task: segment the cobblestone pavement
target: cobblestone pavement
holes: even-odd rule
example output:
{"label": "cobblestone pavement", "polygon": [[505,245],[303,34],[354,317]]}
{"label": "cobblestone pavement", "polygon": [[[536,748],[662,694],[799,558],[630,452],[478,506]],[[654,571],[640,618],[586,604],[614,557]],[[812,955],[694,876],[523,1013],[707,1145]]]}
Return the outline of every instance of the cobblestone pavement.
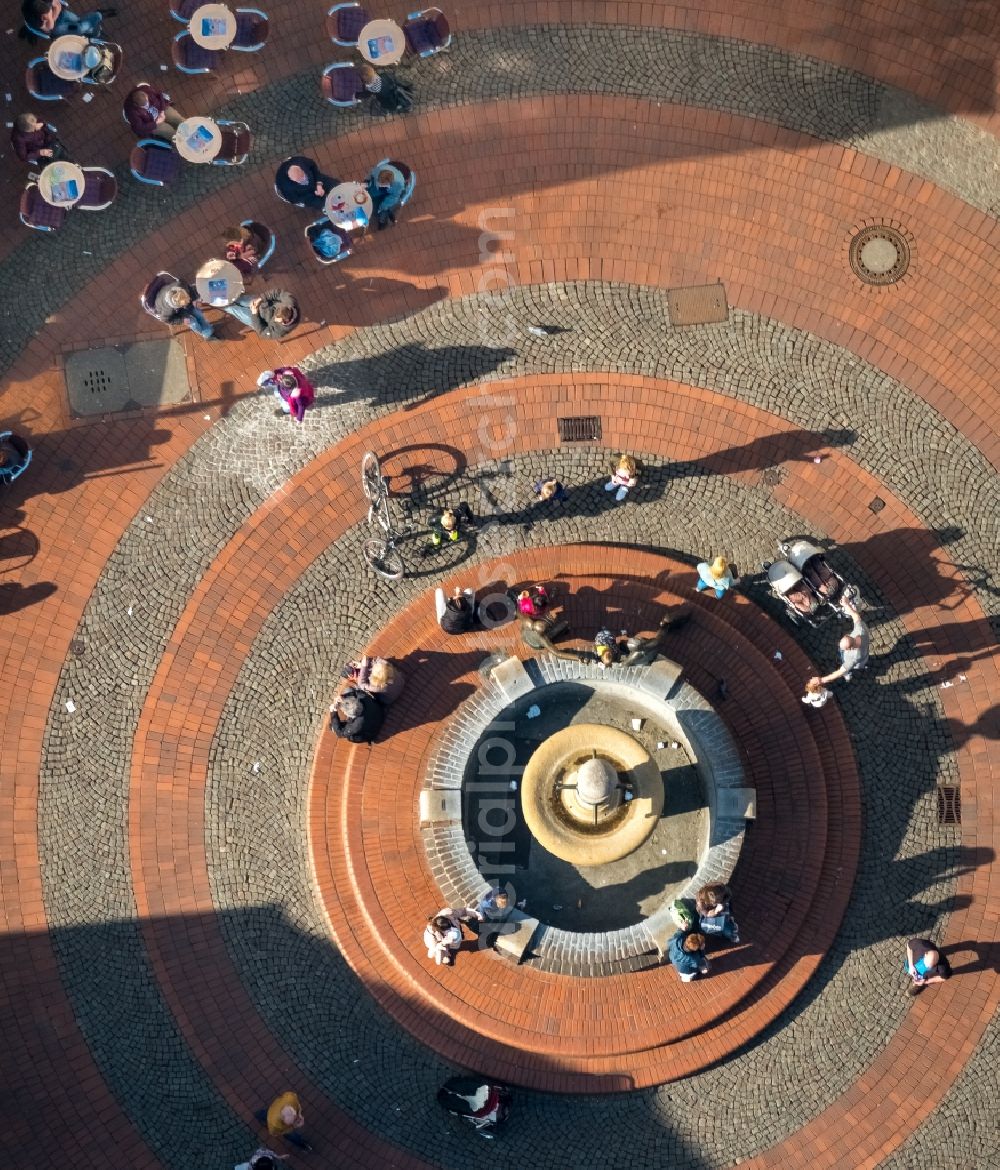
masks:
{"label": "cobblestone pavement", "polygon": [[[960,556],[987,565],[994,553],[960,482],[982,499],[996,479],[956,477],[931,499],[905,449],[930,432],[972,467],[979,457],[934,412],[843,351],[743,314],[727,325],[663,335],[661,293],[633,288],[580,286],[517,290],[489,302],[492,325],[507,315],[520,346],[482,344],[483,298],[431,307],[417,318],[356,333],[307,362],[321,388],[321,406],[301,429],[275,418],[269,399],[244,400],[200,441],[148,502],[110,562],[77,634],[85,648],[64,670],[54,709],[75,696],[79,715],[51,722],[41,808],[42,837],[60,868],[45,867],[52,923],[130,917],[128,890],[103,878],[129,872],[122,837],[112,831],[127,796],[128,759],[142,697],[177,617],[205,566],[265,498],[308,460],[366,420],[450,387],[543,370],[578,369],[581,343],[592,342],[595,366],[684,379],[774,410],[809,433],[826,432],[918,509],[934,508],[935,526],[969,525]],[[361,646],[403,600],[427,586],[423,577],[371,596],[358,578],[358,534],[354,533],[311,568],[270,618],[229,700],[214,750],[209,793],[210,869],[228,945],[261,1013],[304,1071],[366,1125],[430,1158],[440,1137],[435,1119],[420,1120],[420,1104],[440,1070],[353,992],[354,975],[331,960],[322,914],[313,899],[304,847],[304,793],[316,721],[342,660]],[[837,946],[788,1020],[744,1057],[697,1079],[607,1105],[595,1116],[587,1100],[572,1105],[570,1130],[592,1141],[607,1124],[634,1125],[651,1110],[658,1127],[646,1127],[649,1157],[675,1156],[692,1142],[707,1167],[754,1153],[797,1128],[846,1087],[882,1047],[906,1013],[905,999],[884,996],[898,969],[899,939],[879,924],[897,920],[899,934],[931,929],[963,864],[955,834],[935,824],[933,783],[951,773],[948,737],[936,693],[876,584],[845,549],[841,566],[881,606],[874,647],[886,657],[882,686],[851,687],[843,699],[859,745],[869,813],[855,898]],[[696,466],[681,465],[649,477],[650,500],[612,513],[580,514],[540,525],[524,538],[533,543],[612,538],[696,551],[728,540],[738,564],[753,565],[773,553],[775,536],[803,529],[803,520],[778,508],[765,487],[741,488]],[[74,931],[58,939],[67,981],[107,1076],[128,1102],[143,1084],[120,1045],[121,1006],[74,973],[86,970],[87,940]],[[157,1033],[180,1093],[200,1104],[200,1126],[186,1129],[193,1147],[176,1146],[168,1109],[135,1109],[150,1142],[172,1161],[189,1157],[212,1132],[237,1146],[240,1130],[209,1092],[173,1030],[162,1026]],[[512,461],[513,482],[523,485],[552,466],[570,483],[598,481],[609,455],[588,451]],[[568,1113],[565,1101],[538,1096],[508,1149],[514,1166]],[[159,1015],[146,1000],[151,984],[136,931],[122,925],[140,1025]],[[694,1105],[706,1093],[740,1100],[745,1109],[711,1129]],[[525,341],[522,323],[540,316],[574,331],[542,341]],[[498,465],[470,468],[467,489],[495,485]],[[387,1053],[403,1048],[406,1061],[363,1058],[346,1068],[344,1051]],[[150,566],[166,591],[149,593]],[[887,883],[886,863],[894,857],[899,874]],[[834,433],[856,419],[857,437]],[[453,1159],[471,1157],[460,1144],[448,1148]]]}
{"label": "cobblestone pavement", "polygon": [[[523,27],[519,8],[467,0],[452,52],[414,68],[416,116],[384,122],[324,106],[316,97],[318,65],[336,55],[320,37],[301,47],[290,0],[272,0],[272,42],[223,76],[174,80],[201,112],[247,118],[256,136],[247,168],[187,168],[167,193],[140,188],[119,165],[120,195],[112,212],[73,216],[53,238],[14,229],[1,240],[3,406],[39,439],[32,473],[2,500],[4,678],[0,839],[8,950],[0,960],[8,1048],[21,1058],[3,1082],[8,1105],[0,1143],[10,1165],[183,1169],[233,1165],[257,1143],[250,1115],[274,1087],[300,1087],[321,1140],[316,1166],[566,1167],[863,1165],[992,1168],[1000,1158],[993,1087],[998,1073],[997,1020],[976,1040],[996,991],[995,916],[988,904],[996,724],[994,652],[978,616],[1000,631],[1000,498],[995,465],[995,369],[987,267],[1000,205],[994,41],[979,12],[907,15],[887,4],[811,5],[787,25],[769,8],[708,1],[693,11],[551,0]],[[582,540],[630,543],[692,556],[723,546],[744,569],[774,555],[775,538],[801,528],[838,541],[829,556],[872,603],[873,670],[837,693],[860,761],[865,803],[860,865],[849,910],[817,973],[783,1016],[730,1062],[656,1090],[582,1098],[523,1092],[510,1133],[491,1147],[428,1106],[446,1067],[434,1053],[390,1022],[335,945],[308,854],[307,791],[317,729],[340,664],[441,573],[496,557],[507,540],[534,547]],[[267,197],[274,162],[300,148],[328,157],[347,143],[419,150],[422,205],[364,272],[412,293],[379,324],[354,330],[365,310],[280,350],[252,339],[194,350],[206,414],[110,421],[47,435],[66,422],[52,356],[81,339],[132,337],[142,273],[208,246],[216,203]],[[358,570],[361,530],[350,526],[300,573],[295,550],[317,534],[280,529],[272,517],[308,469],[374,421],[387,446],[402,446],[423,403],[439,411],[439,451],[455,474],[414,482],[417,522],[458,491],[503,518],[497,533],[378,589]],[[867,208],[914,207],[918,264],[908,285],[852,295],[825,274],[834,234]],[[606,418],[604,445],[551,448],[532,433],[496,459],[497,430],[454,423],[465,387],[482,394],[482,413],[530,398],[545,375],[559,375],[559,409],[596,409]],[[670,329],[663,287],[716,278],[718,233],[702,207],[754,241],[770,232],[783,249],[778,263],[748,245],[725,270],[737,303],[725,325]],[[546,218],[530,261],[503,268],[507,293],[468,295],[483,274],[472,223],[495,192]],[[296,428],[258,396],[232,401],[216,385],[257,362],[309,351],[318,407]],[[958,979],[911,1002],[902,996],[901,938],[945,931],[961,956]],[[274,544],[234,608],[235,649],[219,663],[208,640],[232,550],[261,532]],[[103,94],[55,107],[54,119],[90,161],[123,160],[128,135],[105,138]],[[175,23],[142,0],[121,15],[129,69],[154,78]],[[643,487],[615,509],[600,487],[617,433],[648,418]],[[609,225],[599,182],[635,172],[671,205]],[[579,489],[563,512],[525,512],[524,485],[554,471]],[[701,442],[731,432],[745,407],[769,412],[786,430],[756,441]],[[332,517],[354,516],[355,460],[324,483]],[[935,785],[962,785],[964,826],[939,825]],[[501,178],[453,185],[456,153],[489,170],[500,141]],[[656,380],[658,398],[624,419],[636,375]],[[206,679],[189,693],[163,687],[177,663]],[[805,634],[800,643],[815,660],[831,664],[829,635]],[[356,296],[360,283],[326,282],[316,304]],[[813,472],[829,488],[806,500],[786,489]],[[9,37],[0,59],[17,76],[24,48]],[[914,1067],[936,1052],[933,1080],[914,1086]],[[851,191],[830,222],[816,216],[842,189]],[[636,109],[635,154],[607,145],[627,138]],[[542,339],[527,332],[540,321],[565,331]],[[649,260],[661,240],[688,252]],[[675,408],[676,441],[657,430]],[[839,477],[810,467],[819,451]],[[741,166],[714,167],[726,150]]]}

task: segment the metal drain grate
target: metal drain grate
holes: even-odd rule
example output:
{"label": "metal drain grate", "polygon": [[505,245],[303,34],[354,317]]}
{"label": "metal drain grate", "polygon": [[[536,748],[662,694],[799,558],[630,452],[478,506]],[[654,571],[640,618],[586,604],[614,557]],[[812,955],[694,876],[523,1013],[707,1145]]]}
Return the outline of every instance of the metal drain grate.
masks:
{"label": "metal drain grate", "polygon": [[175,339],[165,339],[84,350],[66,354],[64,360],[66,387],[71,412],[74,417],[83,417],[149,408],[161,408],[189,400],[191,395],[183,349]]}
{"label": "metal drain grate", "polygon": [[771,467],[761,471],[761,482],[763,486],[770,487],[778,486],[783,481],[784,475],[784,470],[778,467]]}
{"label": "metal drain grate", "polygon": [[885,501],[879,497],[875,497],[868,505],[869,510],[874,514],[877,514],[885,508]]}
{"label": "metal drain grate", "polygon": [[938,816],[939,824],[952,825],[961,825],[960,789],[954,786],[939,786],[937,790],[938,810]]}
{"label": "metal drain grate", "polygon": [[600,441],[602,437],[602,428],[601,419],[597,416],[576,416],[557,418],[560,441],[564,443],[569,442],[585,442]]}

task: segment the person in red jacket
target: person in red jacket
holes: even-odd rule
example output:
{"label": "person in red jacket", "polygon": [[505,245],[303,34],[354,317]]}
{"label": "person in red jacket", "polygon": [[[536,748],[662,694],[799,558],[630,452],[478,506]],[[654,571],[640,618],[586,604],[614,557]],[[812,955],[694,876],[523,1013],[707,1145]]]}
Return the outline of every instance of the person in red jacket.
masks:
{"label": "person in red jacket", "polygon": [[298,422],[302,422],[306,411],[315,401],[315,389],[299,368],[294,366],[278,368],[272,371],[265,371],[258,379],[258,387],[271,390],[280,401],[282,411],[292,415]]}
{"label": "person in red jacket", "polygon": [[153,136],[169,140],[173,138],[177,128],[185,118],[170,104],[170,96],[155,89],[147,83],[143,83],[132,90],[127,96],[123,104],[124,114],[133,132],[139,137]]}
{"label": "person in red jacket", "polygon": [[19,160],[31,166],[44,166],[55,159],[64,156],[64,150],[55,130],[44,123],[33,114],[29,113],[17,116],[11,134],[11,145]]}

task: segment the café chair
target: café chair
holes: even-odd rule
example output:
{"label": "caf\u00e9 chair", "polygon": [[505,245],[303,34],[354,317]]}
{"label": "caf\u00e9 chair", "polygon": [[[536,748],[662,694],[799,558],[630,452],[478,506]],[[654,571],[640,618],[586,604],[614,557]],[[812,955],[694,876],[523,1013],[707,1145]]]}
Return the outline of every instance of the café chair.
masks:
{"label": "caf\u00e9 chair", "polygon": [[85,177],[84,191],[80,201],[75,205],[79,210],[98,211],[108,208],[116,197],[118,189],[117,181],[111,171],[102,167],[81,167]]}
{"label": "caf\u00e9 chair", "polygon": [[382,160],[373,167],[369,175],[370,179],[375,179],[381,169],[388,167],[394,168],[402,175],[405,185],[403,194],[399,205],[405,205],[413,195],[416,177],[414,171],[406,164],[397,160],[387,158]]}
{"label": "caf\u00e9 chair", "polygon": [[37,183],[31,182],[27,186],[21,196],[19,213],[22,224],[35,230],[50,232],[62,227],[66,214],[66,208],[51,205],[45,201],[38,190]]}
{"label": "caf\u00e9 chair", "polygon": [[259,221],[247,220],[241,221],[240,226],[252,228],[256,229],[260,235],[266,237],[269,241],[268,245],[263,255],[257,262],[256,266],[258,271],[269,261],[275,251],[276,241],[275,233],[266,225],[259,222]]}
{"label": "caf\u00e9 chair", "polygon": [[204,4],[207,0],[171,0],[169,7],[171,16],[176,20],[188,25],[196,10]]}
{"label": "caf\u00e9 chair", "polygon": [[229,48],[238,51],[253,52],[260,51],[267,39],[269,31],[268,19],[265,13],[259,10],[251,8],[235,8],[236,27],[236,34]]}
{"label": "caf\u00e9 chair", "polygon": [[[333,225],[327,218],[323,217],[306,227],[305,236],[315,257],[321,264],[326,265],[336,263],[347,258],[352,252],[351,242],[347,232]],[[331,257],[325,256],[317,249],[315,241],[320,232],[327,228],[340,239],[341,247],[337,254]]]}
{"label": "caf\u00e9 chair", "polygon": [[63,100],[78,90],[81,83],[75,80],[65,80],[56,76],[48,65],[47,58],[43,56],[30,61],[26,68],[25,85],[30,95],[35,99],[41,101],[54,101]]}
{"label": "caf\u00e9 chair", "polygon": [[326,19],[326,31],[333,43],[341,47],[350,48],[356,47],[360,33],[370,18],[368,12],[357,2],[338,3],[329,9]]}
{"label": "caf\u00e9 chair", "polygon": [[449,23],[440,8],[430,8],[410,15],[402,26],[409,51],[424,59],[450,48],[452,39]]}
{"label": "caf\u00e9 chair", "polygon": [[121,46],[115,43],[94,39],[90,39],[88,47],[92,45],[102,49],[108,49],[112,58],[112,76],[103,81],[99,82],[87,74],[81,79],[83,84],[94,85],[110,85],[116,80],[123,60],[123,51]]}
{"label": "caf\u00e9 chair", "polygon": [[145,184],[162,187],[176,178],[180,170],[180,158],[169,142],[161,139],[147,137],[140,140],[132,150],[130,157],[130,167],[133,177]]}
{"label": "caf\u00e9 chair", "polygon": [[216,123],[221,132],[222,142],[218,153],[212,161],[212,165],[240,165],[246,161],[252,142],[252,133],[245,123],[219,119]]}
{"label": "caf\u00e9 chair", "polygon": [[333,105],[343,108],[352,108],[357,106],[364,91],[360,72],[352,62],[335,62],[325,69],[321,78],[321,91],[324,98]]}
{"label": "caf\u00e9 chair", "polygon": [[23,438],[8,430],[0,433],[0,441],[6,441],[18,453],[19,459],[18,464],[4,464],[0,469],[0,483],[10,484],[20,476],[27,468],[31,462],[32,452],[30,447]]}
{"label": "caf\u00e9 chair", "polygon": [[220,64],[222,56],[221,52],[206,49],[193,40],[188,30],[184,29],[175,36],[172,45],[172,62],[178,70],[186,74],[207,74]]}

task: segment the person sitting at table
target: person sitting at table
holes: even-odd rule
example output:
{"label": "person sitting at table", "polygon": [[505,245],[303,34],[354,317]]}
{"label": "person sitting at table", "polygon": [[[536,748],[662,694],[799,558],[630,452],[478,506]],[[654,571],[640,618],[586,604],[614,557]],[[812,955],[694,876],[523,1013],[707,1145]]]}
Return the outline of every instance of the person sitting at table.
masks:
{"label": "person sitting at table", "polygon": [[224,258],[235,266],[240,272],[249,277],[255,275],[261,258],[266,252],[269,242],[256,227],[250,225],[229,226],[223,231]]}
{"label": "person sitting at table", "polygon": [[294,206],[314,208],[322,208],[328,193],[339,184],[340,180],[324,175],[319,169],[315,161],[304,156],[295,156],[288,159],[279,166],[275,179],[275,187],[281,198]]}
{"label": "person sitting at table", "polygon": [[214,329],[194,302],[198,294],[187,285],[178,281],[164,286],[157,294],[154,305],[156,316],[169,326],[186,322],[191,330],[206,340],[214,339]]}
{"label": "person sitting at table", "polygon": [[279,339],[287,335],[299,322],[299,307],[293,295],[285,290],[272,288],[259,295],[245,294],[229,305],[221,306],[225,311],[265,339]]}
{"label": "person sitting at table", "polygon": [[22,14],[28,29],[36,29],[54,38],[65,35],[76,34],[87,38],[100,37],[103,18],[115,16],[118,11],[114,8],[105,8],[89,14],[79,15],[72,12],[59,0],[22,0]]}
{"label": "person sitting at table", "polygon": [[390,223],[395,223],[395,212],[401,206],[406,186],[406,180],[397,167],[387,165],[373,170],[366,181],[366,188],[373,202],[373,216],[380,231]]}
{"label": "person sitting at table", "polygon": [[184,118],[170,103],[170,95],[157,90],[147,83],[143,83],[132,89],[123,102],[123,112],[132,130],[138,137],[153,136],[168,140],[172,139]]}
{"label": "person sitting at table", "polygon": [[29,113],[16,116],[11,135],[11,145],[19,160],[31,166],[44,166],[56,159],[64,157],[65,151],[55,130],[40,120],[34,114]]}
{"label": "person sitting at table", "polygon": [[385,113],[406,113],[412,108],[412,88],[408,83],[400,81],[389,70],[379,74],[369,63],[360,63],[357,67],[365,90],[374,100],[370,108],[372,113],[376,112],[375,107]]}

